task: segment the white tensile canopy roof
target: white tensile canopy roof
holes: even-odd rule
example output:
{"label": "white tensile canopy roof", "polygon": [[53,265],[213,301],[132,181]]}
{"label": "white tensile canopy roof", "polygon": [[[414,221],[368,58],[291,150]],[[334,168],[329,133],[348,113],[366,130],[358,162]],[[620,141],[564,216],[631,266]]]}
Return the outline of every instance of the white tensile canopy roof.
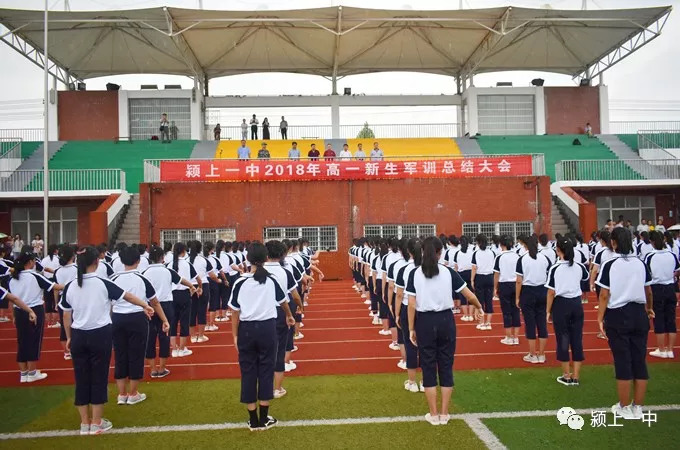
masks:
{"label": "white tensile canopy roof", "polygon": [[[511,7],[452,11],[382,10],[342,7],[279,11],[217,11],[170,8],[85,12],[49,12],[49,50],[51,69],[62,81],[123,74],[173,74],[204,78],[259,72],[290,72],[335,77],[372,72],[405,71],[441,74],[464,78],[476,73],[512,70],[533,70],[587,77],[595,76],[659,35],[671,10],[668,6],[637,9],[588,11],[533,9]],[[0,21],[9,31],[0,35],[3,41],[41,66],[44,34],[43,11],[0,9]]]}

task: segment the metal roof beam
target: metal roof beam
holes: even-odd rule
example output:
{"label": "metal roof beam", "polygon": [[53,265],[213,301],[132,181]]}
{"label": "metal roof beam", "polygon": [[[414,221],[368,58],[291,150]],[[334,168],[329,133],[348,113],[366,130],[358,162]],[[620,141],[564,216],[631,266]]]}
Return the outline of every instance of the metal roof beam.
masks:
{"label": "metal roof beam", "polygon": [[338,6],[337,10],[336,33],[334,45],[333,61],[332,74],[332,95],[337,95],[337,78],[339,61],[339,57],[342,27],[342,6]]}
{"label": "metal roof beam", "polygon": [[193,50],[187,42],[183,34],[182,33],[188,29],[186,28],[177,33],[174,33],[174,29],[178,27],[172,15],[166,6],[162,8],[166,16],[168,23],[170,36],[176,49],[178,50],[188,68],[193,72],[195,77],[202,82],[205,77],[205,71],[201,65]]}
{"label": "metal roof beam", "polygon": [[513,8],[511,7],[507,7],[503,14],[496,22],[493,28],[489,30],[485,37],[470,55],[466,61],[464,62],[460,71],[459,76],[467,77],[473,74],[475,70],[495,47],[505,36],[507,23]]}

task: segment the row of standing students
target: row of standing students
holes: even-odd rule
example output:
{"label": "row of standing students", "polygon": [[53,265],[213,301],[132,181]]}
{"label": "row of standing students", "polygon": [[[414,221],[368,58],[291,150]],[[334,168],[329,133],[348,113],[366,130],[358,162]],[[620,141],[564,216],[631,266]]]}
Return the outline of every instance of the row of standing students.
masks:
{"label": "row of standing students", "polygon": [[[640,418],[648,375],[646,367],[646,338],[651,317],[660,347],[651,356],[671,358],[675,339],[676,275],[680,264],[660,233],[651,235],[653,250],[642,260],[636,257],[630,231],[618,228],[612,235],[601,233],[607,244],[593,259],[590,273],[587,266],[590,261],[581,239],[571,236],[559,237],[551,247],[544,237],[521,236],[515,246],[510,236],[498,237],[499,251],[492,260],[493,293],[499,298],[506,335],[501,342],[507,345],[519,345],[520,316],[524,317],[525,333],[530,352],[522,359],[533,364],[544,363],[548,334],[547,327],[548,317],[552,318],[556,341],[556,357],[562,366],[562,374],[556,380],[566,386],[579,386],[581,364],[584,359],[583,340],[584,315],[583,298],[592,285],[598,292],[598,320],[600,331],[607,338],[614,360],[620,402],[611,407],[613,411],[627,419]],[[390,328],[403,329],[404,321],[397,315],[393,317],[391,278],[396,271],[396,297],[403,304],[401,285],[399,274],[413,274],[422,257],[414,256],[417,240],[382,240],[358,239],[350,250],[350,264],[355,282],[354,287],[370,305],[375,324],[387,323]],[[477,236],[477,247],[469,257],[471,264],[469,278],[458,263],[465,260],[467,251],[450,255],[444,248],[436,254],[442,262],[454,261],[453,268],[442,263],[475,291],[481,309],[474,305],[482,330],[487,321],[492,296],[487,292],[489,281],[478,277],[488,275],[485,251],[486,237]],[[419,361],[413,357],[415,348],[408,344],[403,336],[396,342],[404,351],[399,366],[410,372],[404,388],[412,392],[427,391],[425,382],[419,390],[415,383],[416,369],[421,366],[424,380],[431,367],[423,364],[423,350],[418,348]],[[428,291],[427,295],[435,298],[442,292],[449,293],[444,286]],[[468,296],[453,293],[451,301],[470,300]],[[447,409],[442,405],[439,423],[446,423]],[[434,411],[431,407],[427,420],[434,424]],[[630,390],[634,383],[635,400],[630,402]],[[468,240],[453,238],[452,246]],[[387,287],[388,295],[383,297],[379,291]],[[382,267],[387,267],[387,272],[377,271]],[[552,261],[548,248],[555,254]],[[455,337],[455,330],[447,335]]]}

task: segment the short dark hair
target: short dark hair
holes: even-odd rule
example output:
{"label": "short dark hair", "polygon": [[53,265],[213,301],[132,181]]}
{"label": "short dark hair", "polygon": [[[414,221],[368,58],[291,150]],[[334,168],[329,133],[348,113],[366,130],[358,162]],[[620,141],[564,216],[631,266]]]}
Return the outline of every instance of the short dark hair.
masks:
{"label": "short dark hair", "polygon": [[297,143],[298,142],[294,141],[293,140],[292,145],[297,145]]}

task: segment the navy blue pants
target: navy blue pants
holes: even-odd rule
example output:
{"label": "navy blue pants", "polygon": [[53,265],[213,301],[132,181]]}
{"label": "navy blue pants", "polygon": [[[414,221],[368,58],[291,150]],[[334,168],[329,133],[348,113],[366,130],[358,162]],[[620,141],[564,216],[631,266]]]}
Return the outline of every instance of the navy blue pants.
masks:
{"label": "navy blue pants", "polygon": [[209,283],[202,283],[202,293],[200,296],[196,294],[192,297],[190,315],[190,326],[206,325],[207,321],[207,308],[210,301],[210,290]]}
{"label": "navy blue pants", "polygon": [[675,291],[675,284],[667,285],[652,285],[653,301],[653,309],[655,313],[654,324],[654,332],[657,334],[676,333],[676,309],[677,299]]}
{"label": "navy blue pants", "polygon": [[210,292],[209,301],[208,311],[214,312],[221,308],[221,303],[220,286],[223,284],[210,280],[209,283],[209,288]]}
{"label": "navy blue pants", "polygon": [[388,308],[385,297],[387,296],[383,294],[382,280],[378,280],[376,287],[376,296],[378,299],[378,304],[379,318],[384,320],[388,318],[389,313]]}
{"label": "navy blue pants", "polygon": [[485,313],[489,314],[493,313],[493,295],[494,285],[493,274],[483,275],[476,274],[475,279],[475,293],[482,306]]}
{"label": "navy blue pants", "polygon": [[525,325],[525,335],[527,339],[536,339],[537,333],[539,338],[548,338],[547,327],[547,292],[545,287],[541,286],[528,286],[524,285],[521,290],[520,297],[520,305],[522,313],[524,317]]}
{"label": "navy blue pants", "polygon": [[191,309],[191,296],[189,290],[173,290],[173,307],[174,309],[173,320],[170,324],[170,336],[177,336],[177,328],[179,323],[179,336],[186,337],[190,335],[189,325]]}
{"label": "navy blue pants", "polygon": [[418,312],[415,324],[418,352],[423,375],[423,387],[436,387],[438,378],[440,387],[453,387],[454,383],[453,372],[453,366],[456,343],[456,329],[452,309],[439,312]]}
{"label": "navy blue pants", "polygon": [[[162,329],[162,323],[160,319],[157,315],[154,315],[149,323],[149,336],[147,344],[146,355],[146,359],[155,359],[156,355],[156,342],[158,342],[158,354],[160,358],[168,358],[170,355],[170,338],[169,334],[164,333]],[[165,314],[169,324],[173,323],[174,317],[174,308],[173,303],[169,301],[159,302]]]}
{"label": "navy blue pants", "polygon": [[408,320],[408,306],[402,305],[400,312],[400,319],[401,331],[400,333],[402,341],[405,347],[407,369],[416,369],[418,366],[418,347],[414,346],[410,339],[410,332]]}
{"label": "navy blue pants", "polygon": [[44,327],[44,306],[40,305],[31,308],[37,317],[37,323],[34,325],[29,319],[29,314],[23,310],[15,307],[14,309],[15,325],[17,332],[17,356],[16,361],[22,363],[36,361],[40,359]]}
{"label": "navy blue pants", "polygon": [[556,349],[556,360],[563,362],[570,362],[569,350],[571,347],[571,360],[576,361],[584,361],[583,341],[584,312],[580,297],[572,298],[568,298],[557,296],[554,300],[552,307],[552,311],[553,323],[557,346]]}
{"label": "navy blue pants", "polygon": [[[376,283],[372,276],[369,279],[369,292],[371,303],[371,311],[375,313],[379,312],[378,311],[378,301],[379,303],[378,297],[376,294]],[[378,280],[379,283],[382,280]]]}
{"label": "navy blue pants", "polygon": [[107,325],[101,328],[90,330],[71,329],[71,354],[75,377],[75,406],[106,404],[108,400],[107,390],[109,369],[111,358],[113,339],[112,325]]}
{"label": "navy blue pants", "polygon": [[[465,283],[466,283],[467,287],[471,289],[471,270],[465,270],[467,271],[463,271],[459,272],[460,277],[462,278]],[[460,293],[456,293],[456,299],[460,300],[461,304],[462,305],[466,305],[468,304],[467,299],[463,296],[462,292]]]}
{"label": "navy blue pants", "polygon": [[64,325],[62,324],[64,323],[63,316],[63,311],[59,306],[58,308],[58,312],[60,324],[60,337],[59,335],[60,342],[66,342],[67,338]]}
{"label": "navy blue pants", "polygon": [[609,345],[613,356],[615,368],[615,375],[617,380],[645,380],[649,378],[646,361],[646,347],[648,334],[650,327],[644,303],[629,303],[622,307],[613,309],[607,308],[604,318],[604,323]]}
{"label": "navy blue pants", "polygon": [[241,403],[254,403],[258,400],[267,401],[273,399],[273,388],[274,374],[277,352],[277,344],[276,319],[261,321],[241,321],[238,330],[238,357],[241,375]]}
{"label": "navy blue pants", "polygon": [[277,372],[285,372],[285,355],[288,343],[289,328],[286,322],[286,317],[283,308],[277,307],[276,331],[277,337],[277,348],[276,361],[274,371]]}
{"label": "navy blue pants", "polygon": [[498,287],[501,310],[503,315],[503,324],[504,328],[518,328],[521,326],[520,311],[516,304],[516,282],[500,282]]}
{"label": "navy blue pants", "polygon": [[118,380],[128,378],[132,380],[139,380],[143,378],[144,370],[144,360],[147,348],[147,341],[149,337],[149,321],[143,312],[137,312],[128,314],[112,313],[113,333],[113,343],[115,362],[114,378]]}
{"label": "navy blue pants", "polygon": [[[45,303],[45,312],[48,313],[53,313],[57,312],[55,308],[56,308],[56,304],[54,296],[54,291],[43,291],[43,299]],[[49,281],[55,282],[54,278]]]}

